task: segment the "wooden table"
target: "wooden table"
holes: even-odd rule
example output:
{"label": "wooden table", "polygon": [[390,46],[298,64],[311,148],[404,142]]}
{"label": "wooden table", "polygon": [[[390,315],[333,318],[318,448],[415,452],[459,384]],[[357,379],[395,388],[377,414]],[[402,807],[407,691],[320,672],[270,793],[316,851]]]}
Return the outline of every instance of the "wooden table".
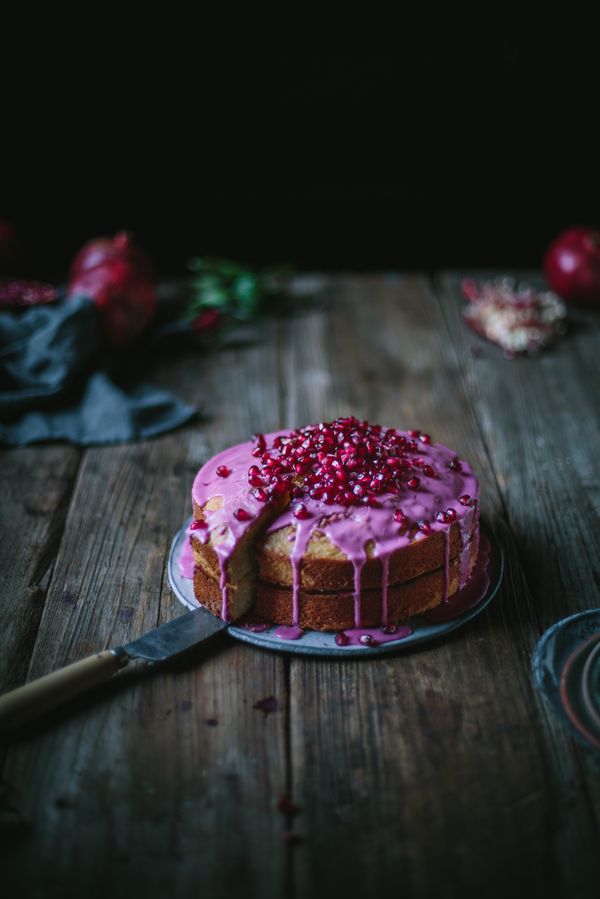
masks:
{"label": "wooden table", "polygon": [[[360,662],[299,658],[260,651],[222,635],[176,664],[154,671],[139,666],[4,744],[1,820],[4,880],[28,897],[154,896],[243,897],[397,896],[418,897],[597,897],[600,880],[600,758],[576,744],[536,692],[531,671],[531,653],[542,631],[564,615],[600,605],[599,471],[599,319],[591,313],[576,313],[570,336],[544,355],[512,362],[473,336],[461,322],[458,276],[329,276],[318,281],[317,304],[293,319],[270,322],[253,344],[213,354],[191,354],[158,368],[153,377],[201,406],[206,418],[152,442],[84,450],[57,444],[1,452],[2,608],[0,684],[6,690],[101,648],[124,642],[183,612],[168,586],[166,560],[172,537],[190,513],[190,489],[197,467],[213,453],[252,434],[352,413],[387,425],[422,428],[472,461],[482,483],[482,511],[504,546],[508,562],[502,591],[486,613],[447,640],[419,651]],[[258,700],[274,696],[279,709],[269,714],[253,707]],[[299,807],[294,818],[277,810],[282,795]]]}

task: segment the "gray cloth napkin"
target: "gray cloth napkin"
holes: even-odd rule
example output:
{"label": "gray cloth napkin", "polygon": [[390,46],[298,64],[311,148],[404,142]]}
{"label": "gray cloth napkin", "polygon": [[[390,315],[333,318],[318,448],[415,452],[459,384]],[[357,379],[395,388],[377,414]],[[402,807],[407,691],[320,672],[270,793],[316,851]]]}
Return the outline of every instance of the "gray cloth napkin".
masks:
{"label": "gray cloth napkin", "polygon": [[165,391],[146,384],[123,384],[103,368],[99,351],[96,311],[89,298],[80,297],[30,309],[22,313],[0,312],[0,444],[25,445],[33,442],[62,440],[81,445],[127,442],[152,437],[182,425],[196,414],[196,409]]}

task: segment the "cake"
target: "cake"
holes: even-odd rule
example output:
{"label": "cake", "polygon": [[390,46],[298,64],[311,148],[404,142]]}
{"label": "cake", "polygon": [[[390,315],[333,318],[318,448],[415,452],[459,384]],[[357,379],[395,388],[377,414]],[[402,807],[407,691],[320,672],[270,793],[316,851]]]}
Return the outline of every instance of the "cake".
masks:
{"label": "cake", "polygon": [[236,621],[249,613],[271,623],[302,629],[341,631],[349,628],[388,627],[447,602],[467,582],[477,556],[479,536],[479,486],[469,463],[422,431],[386,428],[349,417],[294,430],[261,435],[218,453],[200,468],[192,488],[193,518],[188,530],[194,564],[194,591],[197,601],[224,620]]}

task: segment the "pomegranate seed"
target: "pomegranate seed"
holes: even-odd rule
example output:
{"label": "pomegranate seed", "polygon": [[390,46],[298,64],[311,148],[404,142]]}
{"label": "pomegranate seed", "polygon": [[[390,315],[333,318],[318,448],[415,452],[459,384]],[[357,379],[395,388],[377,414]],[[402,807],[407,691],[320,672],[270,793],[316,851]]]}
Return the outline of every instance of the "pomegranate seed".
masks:
{"label": "pomegranate seed", "polygon": [[379,643],[372,635],[368,634],[364,634],[360,636],[359,640],[361,644],[369,647],[373,648],[379,645]]}
{"label": "pomegranate seed", "polygon": [[469,495],[465,494],[459,497],[459,501],[462,505],[469,506],[473,506],[473,501],[472,499]]}
{"label": "pomegranate seed", "polygon": [[399,523],[401,523],[405,521],[406,517],[402,509],[397,509],[394,513],[394,520]]}
{"label": "pomegranate seed", "polygon": [[234,511],[234,517],[239,521],[247,521],[251,520],[252,516],[248,511],[243,508],[239,508]]}
{"label": "pomegranate seed", "polygon": [[390,623],[381,627],[382,632],[387,635],[391,635],[396,633],[398,628],[396,624]]}
{"label": "pomegranate seed", "polygon": [[222,478],[227,478],[231,474],[231,470],[225,465],[221,465],[217,467],[216,472],[217,475]]}
{"label": "pomegranate seed", "polygon": [[[268,446],[264,435],[257,434],[251,451],[259,463],[248,469],[248,482],[257,491],[265,490],[272,499],[289,495],[297,501],[307,495],[326,504],[379,506],[381,494],[401,494],[406,488],[417,489],[420,485],[419,478],[411,475],[411,469],[421,469],[425,477],[438,478],[435,468],[418,455],[423,443],[431,442],[430,436],[416,429],[410,431],[408,436],[349,416],[292,431],[285,437],[279,436]],[[406,520],[403,515],[399,520],[403,524]]]}
{"label": "pomegranate seed", "polygon": [[455,458],[448,463],[448,468],[454,471],[460,472],[462,471],[462,467],[461,463],[458,458]]}
{"label": "pomegranate seed", "polygon": [[457,514],[454,508],[450,507],[451,508],[447,508],[445,514],[448,521],[452,521],[456,520],[457,516]]}
{"label": "pomegranate seed", "polygon": [[296,518],[300,520],[304,520],[310,518],[311,516],[304,504],[300,504],[294,509],[293,514]]}
{"label": "pomegranate seed", "polygon": [[194,520],[190,526],[190,530],[206,529],[209,526],[205,520]]}
{"label": "pomegranate seed", "polygon": [[432,533],[432,530],[430,524],[426,521],[422,521],[424,520],[418,522],[418,526],[421,531],[427,535]]}
{"label": "pomegranate seed", "polygon": [[441,510],[436,513],[436,520],[441,523],[448,523],[447,513]]}
{"label": "pomegranate seed", "polygon": [[335,634],[335,643],[339,646],[345,646],[350,643],[350,639],[347,634],[342,631]]}
{"label": "pomegranate seed", "polygon": [[258,488],[253,491],[253,495],[259,502],[263,503],[267,502],[268,498],[268,494],[264,489]]}

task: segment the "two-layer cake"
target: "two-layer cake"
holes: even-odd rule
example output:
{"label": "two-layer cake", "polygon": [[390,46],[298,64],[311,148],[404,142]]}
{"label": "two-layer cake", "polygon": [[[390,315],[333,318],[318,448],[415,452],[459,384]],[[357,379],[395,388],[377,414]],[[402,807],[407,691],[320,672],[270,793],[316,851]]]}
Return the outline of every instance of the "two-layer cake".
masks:
{"label": "two-layer cake", "polygon": [[196,475],[192,492],[194,519],[188,531],[194,558],[194,592],[200,604],[227,620],[236,620],[248,612],[277,624],[331,631],[357,627],[387,627],[442,604],[467,582],[477,556],[479,536],[478,483],[469,464],[452,451],[418,430],[398,431],[347,417],[332,422],[264,435],[225,450],[208,461]]}

